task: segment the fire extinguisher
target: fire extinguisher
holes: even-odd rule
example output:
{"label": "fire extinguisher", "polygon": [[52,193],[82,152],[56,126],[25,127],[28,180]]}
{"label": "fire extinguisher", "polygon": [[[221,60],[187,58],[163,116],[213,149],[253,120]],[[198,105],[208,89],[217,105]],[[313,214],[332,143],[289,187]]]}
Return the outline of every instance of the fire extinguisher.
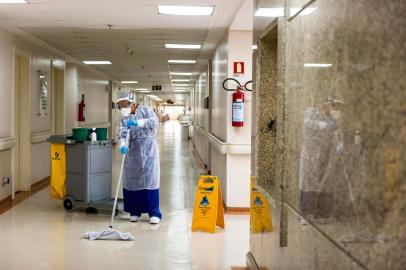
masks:
{"label": "fire extinguisher", "polygon": [[[236,79],[232,78],[229,78],[223,81],[223,88],[228,91],[235,91],[232,95],[233,100],[232,101],[232,126],[239,127],[243,127],[244,125],[244,96],[245,96],[243,91],[251,91],[253,90],[247,88],[247,85],[253,81],[249,81],[243,85],[240,84]],[[231,80],[237,83],[237,85],[236,89],[230,89],[226,87],[226,82]]]}
{"label": "fire extinguisher", "polygon": [[81,101],[79,104],[78,117],[78,121],[83,122],[85,121],[85,99],[84,94],[82,94]]}

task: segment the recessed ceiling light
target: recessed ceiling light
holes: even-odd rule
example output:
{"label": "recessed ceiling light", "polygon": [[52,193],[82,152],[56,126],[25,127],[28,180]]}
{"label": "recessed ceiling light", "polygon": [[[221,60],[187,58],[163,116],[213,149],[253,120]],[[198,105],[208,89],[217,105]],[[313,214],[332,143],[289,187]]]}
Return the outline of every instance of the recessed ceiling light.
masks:
{"label": "recessed ceiling light", "polygon": [[181,86],[189,86],[189,84],[173,84],[174,87]]}
{"label": "recessed ceiling light", "polygon": [[147,90],[145,91],[139,91],[142,93],[148,93],[152,92]]}
{"label": "recessed ceiling light", "polygon": [[190,92],[187,90],[174,90],[174,92]]}
{"label": "recessed ceiling light", "polygon": [[[260,8],[255,12],[255,16],[260,17],[279,17],[284,16],[284,10],[283,6],[278,8]],[[299,15],[302,16],[308,15],[310,14],[318,8],[314,8],[316,7],[310,8],[311,7],[303,9],[299,8],[291,8],[290,11],[290,16],[294,16],[295,15],[300,11],[301,11]]]}
{"label": "recessed ceiling light", "polygon": [[27,4],[27,1],[25,0],[0,0],[0,4]]}
{"label": "recessed ceiling light", "polygon": [[126,84],[136,84],[139,82],[137,81],[121,81],[121,83]]}
{"label": "recessed ceiling light", "polygon": [[205,16],[212,15],[214,10],[214,6],[174,6],[158,5],[158,13],[160,14],[173,15],[180,15],[199,16]]}
{"label": "recessed ceiling light", "polygon": [[145,88],[137,88],[134,90],[139,91],[146,91],[149,89]]}
{"label": "recessed ceiling light", "polygon": [[199,44],[165,44],[165,47],[169,49],[200,49],[201,47],[201,45]]}
{"label": "recessed ceiling light", "polygon": [[255,16],[262,17],[276,17],[283,16],[284,14],[284,8],[282,7],[278,8],[260,8],[255,12]]}
{"label": "recessed ceiling light", "polygon": [[306,63],[305,62],[304,67],[319,67],[323,68],[330,67],[334,64],[324,63]]}
{"label": "recessed ceiling light", "polygon": [[186,76],[190,76],[193,74],[189,72],[170,72],[171,75],[175,75]]}
{"label": "recessed ceiling light", "polygon": [[84,61],[82,62],[88,65],[109,65],[113,64],[109,61]]}
{"label": "recessed ceiling light", "polygon": [[196,60],[168,60],[168,63],[175,64],[195,64],[196,62]]}
{"label": "recessed ceiling light", "polygon": [[172,79],[172,82],[188,82],[191,80],[189,79]]}

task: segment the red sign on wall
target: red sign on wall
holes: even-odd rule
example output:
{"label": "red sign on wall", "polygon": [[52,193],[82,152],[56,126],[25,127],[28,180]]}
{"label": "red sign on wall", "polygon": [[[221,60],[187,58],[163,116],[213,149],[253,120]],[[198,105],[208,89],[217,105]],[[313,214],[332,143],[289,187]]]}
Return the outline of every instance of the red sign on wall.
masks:
{"label": "red sign on wall", "polygon": [[244,62],[234,62],[234,74],[244,74]]}

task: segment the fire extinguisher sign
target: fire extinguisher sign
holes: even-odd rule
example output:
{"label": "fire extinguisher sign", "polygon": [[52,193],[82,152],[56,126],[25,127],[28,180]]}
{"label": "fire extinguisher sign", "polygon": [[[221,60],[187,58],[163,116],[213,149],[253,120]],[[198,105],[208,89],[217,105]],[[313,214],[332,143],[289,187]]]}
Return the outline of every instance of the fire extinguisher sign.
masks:
{"label": "fire extinguisher sign", "polygon": [[244,73],[244,62],[234,62],[234,75],[243,75]]}

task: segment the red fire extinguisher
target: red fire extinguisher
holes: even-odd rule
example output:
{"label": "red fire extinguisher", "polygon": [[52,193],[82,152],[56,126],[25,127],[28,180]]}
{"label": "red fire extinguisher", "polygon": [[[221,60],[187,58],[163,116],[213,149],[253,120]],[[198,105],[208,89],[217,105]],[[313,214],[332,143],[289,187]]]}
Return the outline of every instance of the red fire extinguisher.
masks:
{"label": "red fire extinguisher", "polygon": [[[232,78],[227,78],[223,83],[223,88],[228,91],[235,91],[232,96],[233,99],[232,104],[232,126],[239,127],[243,127],[244,125],[244,95],[243,91],[245,90],[248,91],[252,91],[253,90],[247,88],[247,85],[253,81],[250,81],[246,83],[242,86],[236,79]],[[226,87],[226,82],[230,80],[235,81],[238,85],[236,89],[230,89]]]}
{"label": "red fire extinguisher", "polygon": [[78,117],[78,121],[83,122],[85,121],[85,103],[84,98],[85,100],[84,94],[82,94],[81,101],[79,104]]}

